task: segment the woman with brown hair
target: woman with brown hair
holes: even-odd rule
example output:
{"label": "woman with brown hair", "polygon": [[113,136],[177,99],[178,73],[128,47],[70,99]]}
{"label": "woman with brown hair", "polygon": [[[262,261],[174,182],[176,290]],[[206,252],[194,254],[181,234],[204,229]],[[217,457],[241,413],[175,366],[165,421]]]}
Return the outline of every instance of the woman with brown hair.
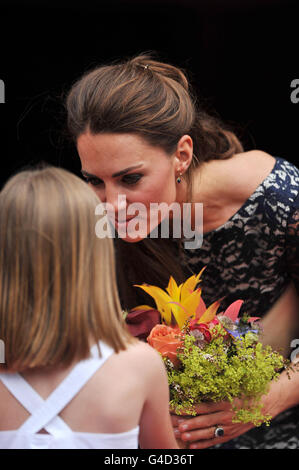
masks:
{"label": "woman with brown hair", "polygon": [[[198,272],[206,265],[202,283],[204,301],[208,304],[224,296],[223,307],[238,299],[244,300],[244,308],[249,315],[263,317],[264,342],[283,349],[285,356],[289,354],[291,341],[299,335],[299,267],[298,240],[299,218],[299,171],[295,166],[283,159],[259,150],[245,151],[235,133],[219,120],[204,111],[191,91],[186,75],[180,68],[155,60],[150,54],[143,54],[127,60],[101,66],[85,73],[72,87],[67,97],[68,128],[79,153],[82,166],[82,175],[115,216],[112,222],[119,235],[115,240],[118,282],[122,307],[129,310],[139,304],[148,303],[148,299],[133,284],[149,283],[165,288],[171,275],[180,283],[191,272]],[[288,446],[299,446],[299,406],[298,377],[289,382],[283,372],[278,383],[273,383],[263,406],[274,418],[270,434],[263,429],[251,429],[251,425],[233,424],[230,404],[224,403],[200,407],[198,417],[187,420],[172,418],[176,433],[193,448],[203,448],[227,442],[227,447],[249,447],[254,448]],[[191,233],[202,235],[201,246],[190,249],[185,246],[186,239],[174,235],[174,228],[170,237],[157,236],[157,231],[162,227],[165,215],[176,220],[172,212],[159,212],[154,223],[150,207],[163,203],[168,207],[175,203],[183,211],[184,205],[189,202]],[[139,203],[147,211],[132,221],[132,207]],[[131,230],[133,221],[143,225],[143,236]],[[196,217],[198,205],[203,207],[202,219]],[[224,430],[221,436],[214,432],[218,425]]]}
{"label": "woman with brown hair", "polygon": [[106,449],[137,448],[139,444],[143,448],[177,448],[168,410],[169,394],[166,373],[161,358],[153,349],[132,337],[127,330],[118,296],[115,272],[113,243],[110,237],[99,239],[95,233],[95,210],[101,202],[92,190],[76,176],[62,169],[51,167],[24,170],[11,178],[6,184],[0,194],[0,336],[5,346],[5,360],[0,369],[0,448],[101,448]]}

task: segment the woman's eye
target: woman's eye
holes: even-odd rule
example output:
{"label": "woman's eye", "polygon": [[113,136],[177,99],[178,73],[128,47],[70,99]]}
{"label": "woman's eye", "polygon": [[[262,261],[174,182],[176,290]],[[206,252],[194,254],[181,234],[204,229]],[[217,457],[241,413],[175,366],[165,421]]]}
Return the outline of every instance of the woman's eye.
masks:
{"label": "woman's eye", "polygon": [[92,184],[94,186],[100,186],[98,185],[103,184],[103,181],[98,178],[92,177],[84,177],[85,181],[88,183]]}
{"label": "woman's eye", "polygon": [[122,182],[124,182],[126,184],[135,184],[141,179],[142,175],[140,174],[131,174],[127,175],[122,178]]}
{"label": "woman's eye", "polygon": [[[135,184],[141,179],[142,175],[140,174],[128,174],[123,177],[121,181],[125,184],[131,185]],[[84,176],[83,177],[87,184],[88,183],[94,186],[99,186],[103,184],[104,184],[102,180],[96,177],[92,177]]]}

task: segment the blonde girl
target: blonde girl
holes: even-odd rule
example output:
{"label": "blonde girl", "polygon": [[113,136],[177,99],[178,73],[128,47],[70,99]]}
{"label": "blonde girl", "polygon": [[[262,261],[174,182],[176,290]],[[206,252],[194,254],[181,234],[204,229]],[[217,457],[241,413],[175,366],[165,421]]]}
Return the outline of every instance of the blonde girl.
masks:
{"label": "blonde girl", "polygon": [[5,347],[5,363],[1,364],[0,377],[0,448],[138,448],[177,448],[168,411],[168,388],[166,375],[162,361],[154,350],[130,336],[124,324],[117,290],[112,238],[99,239],[95,233],[95,208],[101,202],[93,191],[79,178],[63,169],[44,166],[19,172],[7,182],[0,195],[0,337]]}

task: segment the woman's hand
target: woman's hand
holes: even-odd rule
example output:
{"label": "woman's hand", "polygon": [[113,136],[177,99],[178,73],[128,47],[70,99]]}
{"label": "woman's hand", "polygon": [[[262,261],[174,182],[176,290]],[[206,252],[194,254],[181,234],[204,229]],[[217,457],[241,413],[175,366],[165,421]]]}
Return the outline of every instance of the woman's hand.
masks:
{"label": "woman's hand", "polygon": [[[226,442],[246,432],[254,426],[252,424],[232,423],[233,413],[231,404],[228,402],[221,402],[217,403],[204,403],[196,407],[196,411],[199,416],[186,418],[183,416],[171,415],[172,422],[176,438],[186,441],[190,443],[189,448],[192,449],[202,449],[222,443]],[[222,428],[224,432],[223,436],[215,437],[215,429],[218,427]]]}
{"label": "woman's hand", "polygon": [[[196,407],[196,411],[199,415],[195,417],[171,414],[172,423],[176,438],[191,443],[187,446],[191,449],[204,449],[222,443],[229,441],[245,433],[255,426],[251,423],[231,423],[234,416],[231,403],[227,402],[221,402],[217,403],[203,403]],[[269,414],[274,418],[282,410],[280,406],[281,402],[281,387],[279,383],[273,381],[268,394],[264,396],[262,400],[264,404],[263,413]],[[218,427],[222,428],[224,432],[223,436],[215,437],[215,429]],[[233,403],[239,408],[242,402],[238,398]]]}

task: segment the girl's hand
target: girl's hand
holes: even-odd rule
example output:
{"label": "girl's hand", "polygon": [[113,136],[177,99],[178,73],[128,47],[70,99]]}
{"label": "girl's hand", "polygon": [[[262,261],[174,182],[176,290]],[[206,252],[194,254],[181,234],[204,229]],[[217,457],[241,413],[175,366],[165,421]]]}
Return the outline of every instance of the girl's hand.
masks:
{"label": "girl's hand", "polygon": [[[218,403],[203,403],[196,407],[196,411],[199,415],[195,417],[188,415],[177,415],[171,414],[172,423],[176,438],[191,443],[187,446],[191,449],[204,449],[222,443],[229,441],[248,431],[255,426],[251,423],[233,423],[232,420],[234,414],[231,403],[227,402],[220,402]],[[272,382],[269,393],[262,400],[264,404],[263,413],[269,414],[274,418],[280,411],[281,395],[279,382]],[[223,428],[224,434],[219,437],[215,436],[215,431],[217,427]],[[239,407],[242,403],[241,400],[235,400],[233,404]]]}

